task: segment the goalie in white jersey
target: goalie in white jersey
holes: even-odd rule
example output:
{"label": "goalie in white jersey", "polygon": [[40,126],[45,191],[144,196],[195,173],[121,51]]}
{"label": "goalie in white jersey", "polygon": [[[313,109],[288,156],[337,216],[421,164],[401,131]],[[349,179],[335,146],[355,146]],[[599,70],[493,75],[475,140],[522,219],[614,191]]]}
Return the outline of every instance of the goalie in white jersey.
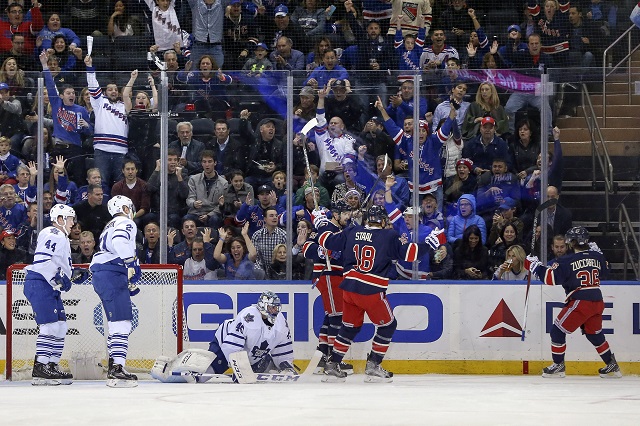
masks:
{"label": "goalie in white jersey", "polygon": [[132,387],[137,386],[137,376],[128,372],[124,369],[128,347],[128,337],[131,331],[131,324],[133,317],[131,298],[140,291],[135,285],[141,279],[141,269],[136,254],[136,241],[137,227],[133,220],[135,208],[131,200],[127,196],[118,195],[108,201],[108,209],[113,218],[105,227],[99,239],[99,250],[93,257],[90,268],[93,275],[92,282],[94,289],[101,299],[108,322],[108,330],[107,347],[109,355],[109,365],[107,385],[111,387]]}
{"label": "goalie in white jersey", "polygon": [[39,233],[33,263],[25,268],[26,276],[24,287],[24,293],[32,307],[36,322],[39,326],[39,334],[36,341],[36,353],[32,375],[32,385],[49,385],[72,384],[72,374],[60,371],[58,364],[62,355],[66,333],[68,328],[60,291],[69,291],[72,285],[71,277],[72,273],[70,244],[68,236],[76,220],[75,210],[68,206],[59,204],[51,207],[50,214],[52,226],[45,228]]}
{"label": "goalie in white jersey", "polygon": [[[241,310],[235,318],[224,321],[217,330],[208,351],[193,349],[186,350],[173,359],[159,356],[151,372],[153,377],[163,382],[182,382],[193,381],[196,376],[199,382],[208,380],[206,376],[198,377],[202,373],[223,374],[229,367],[229,354],[246,350],[253,373],[267,373],[273,370],[290,375],[298,375],[293,365],[294,356],[290,330],[287,322],[281,311],[281,305],[279,297],[271,291],[265,291],[260,296],[256,305],[252,305]],[[193,376],[172,374],[172,372],[193,372]]]}

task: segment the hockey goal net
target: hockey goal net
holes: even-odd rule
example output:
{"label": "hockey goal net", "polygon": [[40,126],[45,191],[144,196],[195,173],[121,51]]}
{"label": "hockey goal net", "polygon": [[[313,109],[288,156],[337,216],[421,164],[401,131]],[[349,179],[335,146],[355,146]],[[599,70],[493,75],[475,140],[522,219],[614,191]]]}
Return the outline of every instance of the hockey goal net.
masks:
{"label": "hockey goal net", "polygon": [[[130,336],[126,366],[129,371],[143,373],[150,371],[156,358],[161,355],[172,356],[182,351],[185,332],[182,298],[182,267],[178,265],[142,265],[142,278],[138,285],[140,293],[131,299],[133,310],[132,332]],[[70,291],[61,293],[68,326],[63,355],[60,364],[63,370],[71,371],[79,379],[100,379],[106,377],[106,367],[108,363],[106,340],[108,333],[108,323],[100,300],[93,288],[90,275],[85,282],[73,285]],[[39,332],[31,307],[23,292],[27,265],[12,265],[7,272],[7,294],[6,379],[11,380],[30,379],[34,360],[36,339]],[[74,267],[88,267],[88,265],[74,265]]]}

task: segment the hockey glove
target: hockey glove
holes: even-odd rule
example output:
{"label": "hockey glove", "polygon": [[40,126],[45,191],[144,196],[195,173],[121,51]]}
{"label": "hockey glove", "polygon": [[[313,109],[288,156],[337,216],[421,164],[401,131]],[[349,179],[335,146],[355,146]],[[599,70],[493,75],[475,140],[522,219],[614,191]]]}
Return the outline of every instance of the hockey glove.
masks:
{"label": "hockey glove", "polygon": [[589,249],[592,251],[598,252],[598,253],[602,254],[602,252],[597,243],[593,242],[589,242],[588,245],[589,245]]}
{"label": "hockey glove", "polygon": [[128,288],[129,290],[130,296],[132,297],[136,295],[140,292],[140,288],[138,287],[134,284],[129,284]]}
{"label": "hockey glove", "polygon": [[429,245],[433,250],[437,250],[440,246],[446,243],[446,236],[444,233],[444,229],[439,229],[437,228],[431,232],[425,239],[425,243]]}
{"label": "hockey glove", "polygon": [[85,281],[89,278],[89,271],[88,269],[78,268],[74,268],[72,272],[71,281],[75,284],[79,284]]}
{"label": "hockey glove", "polygon": [[312,221],[315,228],[318,229],[323,226],[329,221],[326,214],[326,209],[324,208],[319,208],[312,211],[311,216]]}
{"label": "hockey glove", "polygon": [[537,256],[534,256],[531,255],[527,256],[524,262],[524,267],[530,271],[533,277],[534,275],[535,277],[534,272],[537,267],[543,265],[540,261]]}
{"label": "hockey glove", "polygon": [[142,274],[140,266],[137,257],[133,257],[125,260],[124,263],[128,270],[128,279],[130,284],[136,284],[141,278]]}
{"label": "hockey glove", "polygon": [[298,375],[298,373],[294,367],[289,363],[289,362],[285,361],[279,365],[279,372],[283,374],[290,375]]}
{"label": "hockey glove", "polygon": [[58,272],[56,274],[53,278],[53,281],[56,283],[55,288],[62,291],[66,292],[70,290],[72,286],[72,283],[70,279],[62,272],[60,268],[58,268]]}

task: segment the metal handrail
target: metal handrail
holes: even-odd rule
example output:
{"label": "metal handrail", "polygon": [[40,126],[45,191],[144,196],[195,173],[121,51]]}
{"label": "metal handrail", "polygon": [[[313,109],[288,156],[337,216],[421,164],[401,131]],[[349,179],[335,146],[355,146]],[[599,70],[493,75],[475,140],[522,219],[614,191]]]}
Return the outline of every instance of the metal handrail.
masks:
{"label": "metal handrail", "polygon": [[623,202],[619,207],[619,217],[618,226],[624,245],[624,264],[623,279],[627,280],[627,266],[629,262],[635,274],[636,280],[640,280],[640,261],[633,261],[633,254],[629,246],[629,237],[631,237],[631,241],[634,245],[636,250],[636,254],[640,256],[640,244],[634,230],[633,225],[629,217],[625,204]]}
{"label": "metal handrail", "polygon": [[[605,202],[606,222],[607,230],[610,223],[609,198],[610,193],[614,193],[613,166],[608,151],[605,140],[597,121],[597,117],[586,85],[582,83],[582,95],[583,115],[587,124],[591,142],[592,160],[592,184],[595,188],[596,182],[596,159],[597,159],[604,178],[605,186]],[[602,149],[602,154],[598,149],[598,140]]]}
{"label": "metal handrail", "polygon": [[[632,39],[631,34],[634,28],[638,28],[634,25],[632,25],[604,50],[602,64],[602,71],[603,75],[602,80],[602,96],[603,94],[602,103],[603,109],[602,126],[606,128],[606,119],[607,115],[606,110],[606,78],[618,69],[624,61],[630,58],[632,54],[640,48],[640,45],[635,46],[635,48],[631,49],[632,43]],[[628,54],[607,72],[607,55],[612,48],[626,37],[628,40]],[[630,59],[627,63],[627,69],[628,85],[631,86],[631,63]],[[628,92],[629,100],[630,105],[632,101],[632,93],[630,89]]]}

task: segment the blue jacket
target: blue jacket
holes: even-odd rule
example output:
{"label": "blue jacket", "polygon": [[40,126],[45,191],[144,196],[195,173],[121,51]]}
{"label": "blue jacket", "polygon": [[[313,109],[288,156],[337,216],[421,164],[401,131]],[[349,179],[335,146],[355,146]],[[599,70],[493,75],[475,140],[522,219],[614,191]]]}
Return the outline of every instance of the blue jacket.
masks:
{"label": "blue jacket", "polygon": [[[485,223],[481,216],[476,215],[476,200],[474,196],[470,194],[463,194],[458,200],[458,214],[450,218],[447,233],[447,240],[451,245],[458,239],[462,238],[464,230],[471,225],[477,225],[481,232],[481,241],[483,245],[486,244],[487,235]],[[466,218],[461,216],[459,204],[460,204],[461,200],[466,200],[470,202],[472,206],[472,213],[468,216]]]}

